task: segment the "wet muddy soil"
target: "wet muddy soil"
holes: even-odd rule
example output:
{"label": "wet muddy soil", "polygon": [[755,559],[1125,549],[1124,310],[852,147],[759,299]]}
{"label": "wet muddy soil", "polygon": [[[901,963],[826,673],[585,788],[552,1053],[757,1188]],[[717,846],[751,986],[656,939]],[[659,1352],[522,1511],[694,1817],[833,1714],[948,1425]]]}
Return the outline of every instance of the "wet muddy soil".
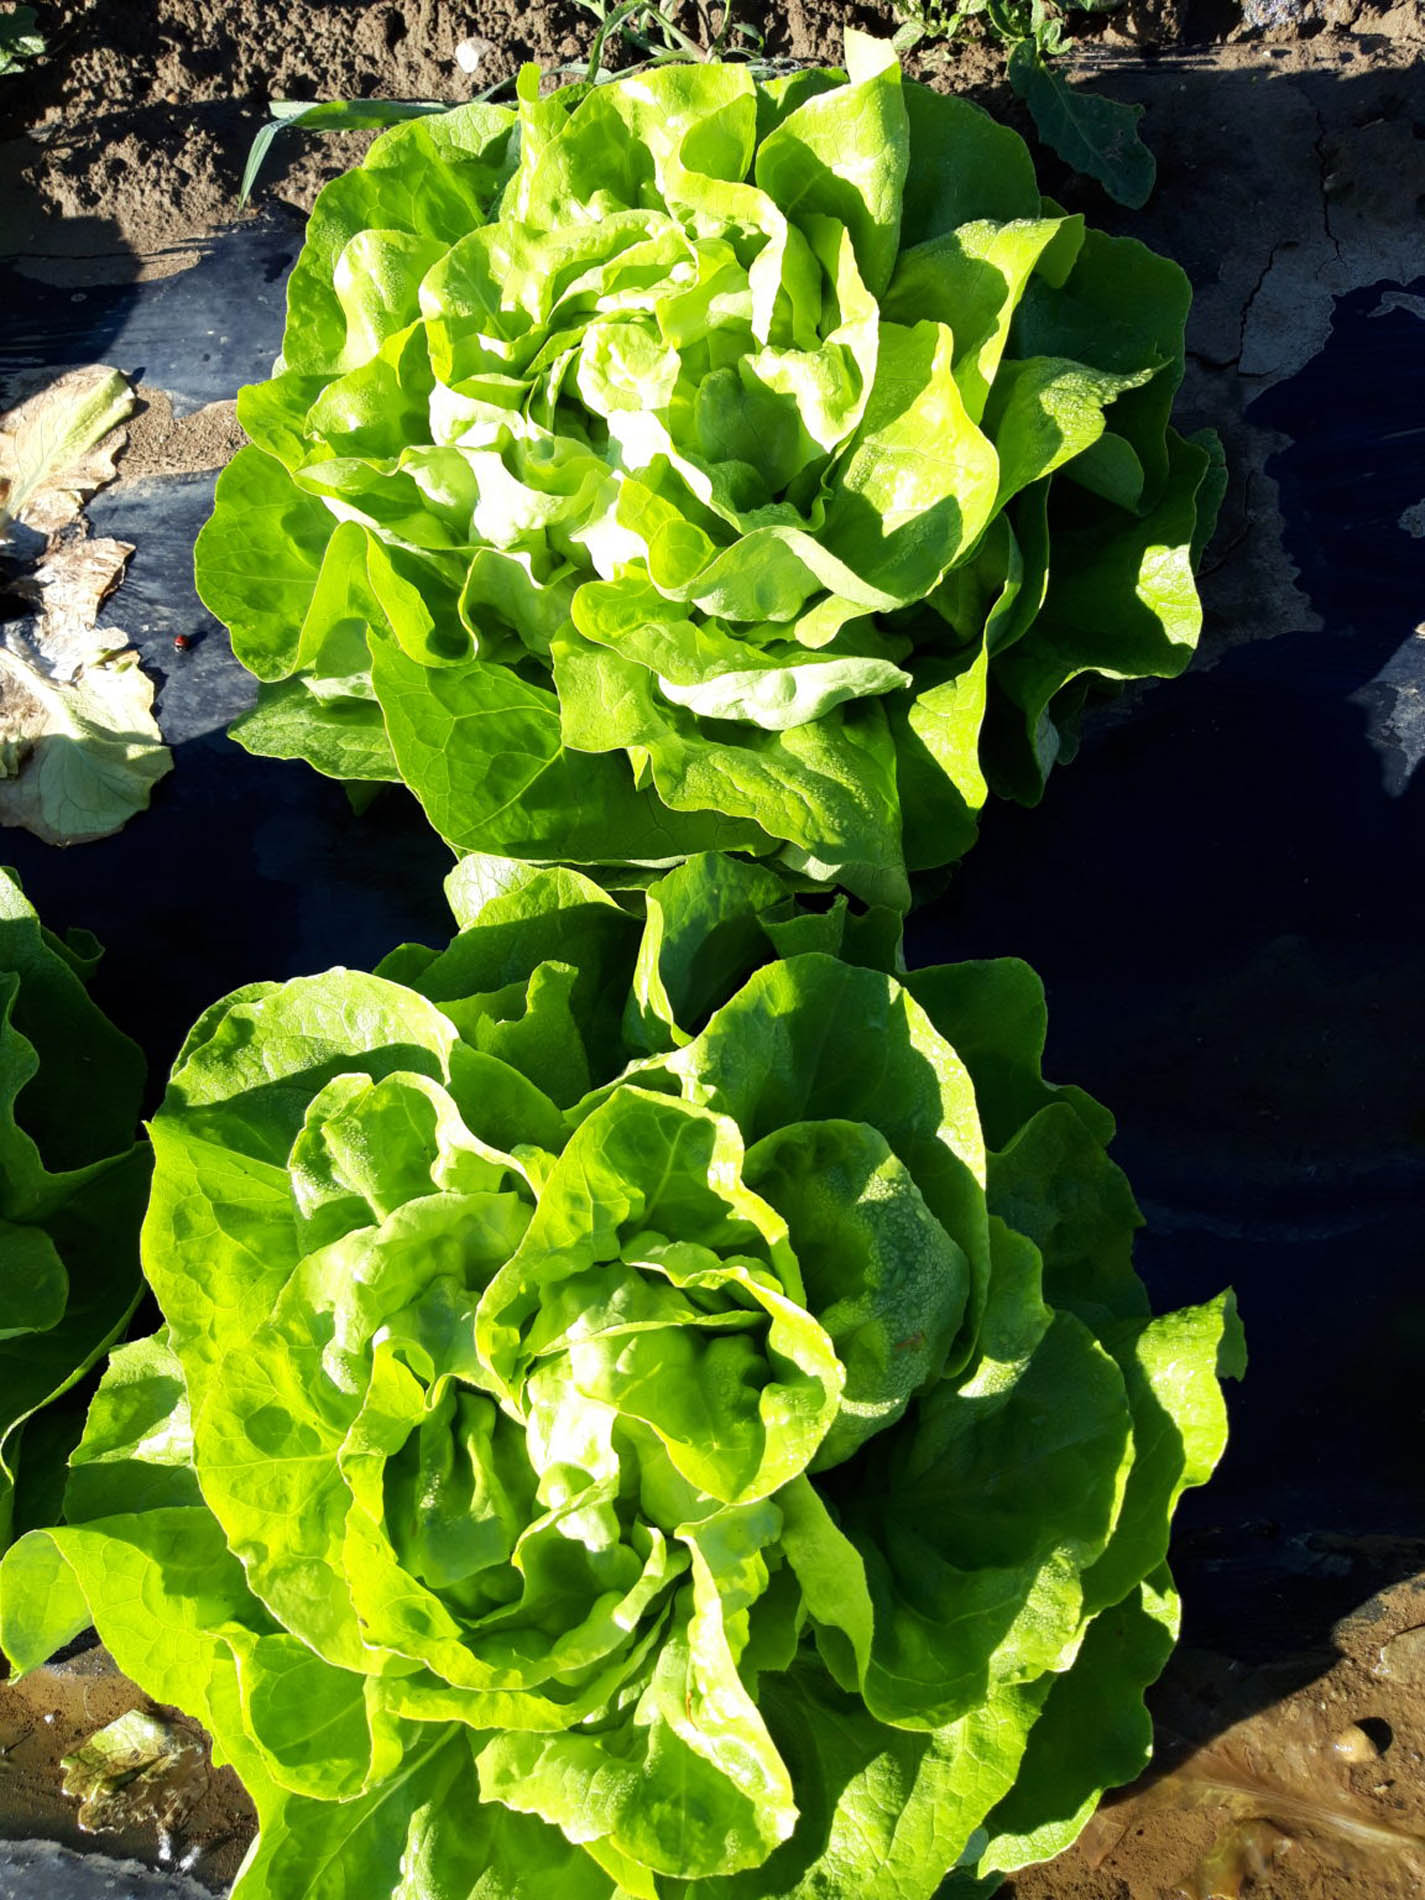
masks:
{"label": "wet muddy soil", "polygon": [[[106,1651],[96,1645],[34,1672],[18,1682],[0,1682],[0,1840],[34,1838],[186,1875],[219,1892],[230,1884],[253,1832],[252,1810],[232,1770],[213,1767],[202,1731],[177,1711],[157,1708],[116,1669]],[[138,1790],[121,1790],[108,1815],[83,1817],[108,1821],[102,1828],[85,1827],[77,1800],[65,1792],[66,1762],[93,1735],[136,1709],[156,1718],[172,1733],[183,1757],[179,1770]],[[42,1900],[44,1870],[7,1869],[0,1857],[0,1895]]]}

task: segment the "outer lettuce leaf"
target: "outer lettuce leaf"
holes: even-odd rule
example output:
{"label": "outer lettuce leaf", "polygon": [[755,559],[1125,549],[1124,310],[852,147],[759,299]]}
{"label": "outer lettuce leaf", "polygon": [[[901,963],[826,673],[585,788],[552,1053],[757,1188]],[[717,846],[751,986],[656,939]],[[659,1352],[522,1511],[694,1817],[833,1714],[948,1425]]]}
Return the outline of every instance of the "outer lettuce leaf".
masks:
{"label": "outer lettuce leaf", "polygon": [[[21,1537],[0,1564],[0,1649],[26,1670],[91,1621],[142,1687],[202,1719],[252,1792],[262,1826],[234,1900],[572,1894],[579,1900],[931,1899],[1058,1850],[1148,1745],[1142,1697],[1177,1628],[1164,1554],[1176,1497],[1209,1474],[1225,1437],[1218,1376],[1241,1369],[1231,1299],[1154,1319],[1130,1263],[1137,1209],[1104,1149],[1113,1124],[1090,1097],[1043,1081],[1043,993],[1023,964],[981,962],[903,976],[886,918],[798,905],[765,867],[701,853],[620,904],[585,874],[498,857],[467,861],[450,883],[460,931],[445,949],[402,945],[373,976],[347,971],[240,991],[205,1014],[186,1041],[153,1128],[156,1169],[143,1253],[165,1326],[113,1356],[70,1464],[65,1523]],[[42,1310],[48,1263],[35,1254],[26,1297]]]}
{"label": "outer lettuce leaf", "polygon": [[1079,1088],[1045,1083],[1040,1070],[1047,1033],[1047,1011],[1042,984],[1030,966],[1009,957],[916,970],[905,977],[905,985],[943,1036],[952,1043],[971,1073],[987,1145],[995,1151],[1005,1147],[1042,1107],[1056,1101],[1069,1102],[1098,1144],[1108,1144],[1116,1130],[1112,1115]]}
{"label": "outer lettuce leaf", "polygon": [[549,1826],[503,1807],[480,1802],[469,1738],[460,1728],[437,1727],[417,1742],[394,1775],[377,1790],[347,1803],[320,1802],[279,1794],[262,1808],[263,1826],[258,1846],[233,1890],[234,1900],[258,1894],[277,1900],[347,1900],[351,1894],[390,1894],[394,1900],[425,1900],[426,1895],[475,1900],[542,1900],[553,1891],[576,1900],[619,1900],[620,1889],[598,1865]]}
{"label": "outer lettuce leaf", "polygon": [[686,818],[673,810],[618,757],[570,749],[561,735],[558,701],[548,689],[527,684],[512,671],[477,659],[433,675],[388,641],[376,648],[373,671],[398,767],[421,793],[432,822],[457,850],[483,849],[572,862],[669,864],[697,850],[758,847],[765,835],[755,823],[706,810]]}
{"label": "outer lettuce leaf", "polygon": [[246,666],[264,681],[286,678],[294,669],[301,649],[303,622],[321,613],[315,598],[328,545],[337,525],[321,501],[297,489],[279,462],[255,445],[240,450],[219,477],[216,514],[200,533],[197,556],[202,566],[205,602],[231,627],[235,651]]}
{"label": "outer lettuce leaf", "polygon": [[[44,1522],[58,1502],[47,1496],[43,1458],[32,1473],[33,1496],[23,1484],[24,1427],[77,1382],[119,1335],[140,1296],[136,1243],[148,1171],[145,1155],[133,1145],[145,1068],[138,1048],[109,1023],[89,997],[84,983],[100,953],[82,934],[66,944],[43,928],[12,872],[0,872],[0,1330],[0,1549],[21,1521]],[[52,1428],[73,1443],[76,1430],[55,1416]]]}
{"label": "outer lettuce leaf", "polygon": [[1177,1601],[1164,1574],[1156,1590],[1149,1581],[1092,1620],[1073,1668],[1055,1680],[1030,1739],[1019,1800],[1013,1790],[987,1818],[991,1841],[978,1866],[987,1871],[1005,1871],[1051,1857],[1074,1839],[1108,1787],[1134,1779],[1151,1757],[1152,1724],[1140,1697],[1167,1661],[1178,1632]]}
{"label": "outer lettuce leaf", "polygon": [[279,373],[242,394],[239,413],[254,442],[226,471],[197,550],[198,587],[265,688],[234,732],[244,745],[346,778],[404,778],[455,850],[621,871],[662,869],[707,849],[735,849],[874,904],[907,907],[909,870],[941,868],[969,849],[990,790],[1033,803],[1053,759],[1071,755],[1076,715],[1089,688],[1182,669],[1198,634],[1194,581],[1217,491],[1167,421],[1182,371],[1187,285],[1176,265],[1042,201],[1024,145],[974,107],[904,81],[890,47],[848,30],[846,71],[758,84],[742,66],[668,64],[613,84],[421,118],[392,130],[320,197],[292,284]]}
{"label": "outer lettuce leaf", "polygon": [[1106,503],[1095,509],[1091,524],[1065,532],[1057,541],[1044,606],[1030,630],[1004,655],[994,680],[1000,694],[988,753],[989,777],[1027,802],[1037,802],[1053,761],[1076,747],[1078,701],[1072,685],[1093,671],[1094,678],[1123,680],[1150,672],[1171,677],[1188,665],[1201,628],[1201,608],[1192,575],[1190,546],[1199,490],[1210,470],[1208,448],[1175,437],[1171,442],[1164,483],[1156,506],[1136,521]]}
{"label": "outer lettuce leaf", "polygon": [[[1069,356],[1099,371],[1140,377],[1140,383],[1115,405],[1111,427],[1131,448],[1141,466],[1150,502],[1166,477],[1172,433],[1165,430],[1184,363],[1183,327],[1190,302],[1190,286],[1180,267],[1131,238],[1114,238],[1093,231],[1086,233],[1067,274],[1056,283],[1032,281],[1015,316],[1011,334],[1023,355]],[[1156,370],[1149,380],[1141,377],[1144,370]]]}
{"label": "outer lettuce leaf", "polygon": [[261,756],[304,759],[325,775],[347,781],[399,782],[400,776],[393,756],[383,714],[374,700],[356,695],[315,695],[304,680],[296,678],[260,686],[257,705],[229,726],[230,735],[251,752]]}
{"label": "outer lettuce leaf", "polygon": [[[1072,1315],[1055,1314],[1037,1300],[1038,1254],[1031,1244],[999,1230],[979,1367],[952,1392],[940,1388],[888,1438],[876,1442],[863,1485],[852,1498],[837,1495],[844,1526],[841,1561],[825,1575],[813,1616],[827,1624],[822,1653],[838,1679],[854,1681],[877,1718],[916,1728],[943,1727],[983,1702],[995,1679],[1035,1678],[1065,1667],[1078,1645],[1085,1616],[1083,1574],[1104,1551],[1121,1511],[1124,1487],[1134,1450],[1123,1384],[1110,1359]],[[1001,1500],[997,1493],[1011,1464],[1016,1474],[1012,1493]]]}

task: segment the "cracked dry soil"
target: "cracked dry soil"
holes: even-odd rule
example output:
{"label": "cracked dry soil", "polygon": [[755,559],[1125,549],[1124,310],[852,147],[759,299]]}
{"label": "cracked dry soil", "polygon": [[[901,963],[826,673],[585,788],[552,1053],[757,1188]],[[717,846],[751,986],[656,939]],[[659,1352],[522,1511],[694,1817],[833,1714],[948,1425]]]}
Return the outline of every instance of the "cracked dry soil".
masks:
{"label": "cracked dry soil", "polygon": [[[1226,439],[1232,486],[1203,580],[1208,616],[1200,665],[1239,644],[1319,625],[1285,550],[1270,459],[1288,439],[1251,418],[1253,401],[1306,365],[1326,340],[1337,298],[1369,285],[1409,286],[1425,272],[1425,4],[1330,0],[1133,0],[1114,16],[1083,16],[1077,78],[1147,109],[1142,131],[1158,157],[1158,190],[1143,213],[1124,213],[1040,152],[1045,188],[1099,224],[1138,236],[1181,261],[1195,288],[1181,426],[1215,425]],[[237,179],[269,96],[462,98],[532,58],[552,66],[586,52],[591,22],[574,1],[326,0],[55,0],[39,7],[51,50],[39,66],[0,82],[0,260],[48,284],[126,283],[185,268],[237,213]],[[1350,1566],[1353,1615],[1325,1629],[1274,1629],[1255,1649],[1229,1636],[1181,1651],[1153,1702],[1161,1738],[1215,1747],[1206,1778],[1169,1774],[1109,1809],[1070,1853],[1009,1883],[1016,1900],[1148,1900],[1270,1894],[1277,1900],[1402,1900],[1423,1890],[1409,1842],[1360,1843],[1360,1813],[1389,1833],[1425,1830],[1425,1662],[1380,1670],[1386,1643],[1425,1622],[1424,1551],[1353,1549],[1301,1560]],[[35,1680],[25,1691],[0,1683],[0,1835],[77,1839],[57,1785],[72,1689]],[[241,439],[225,402],[177,419],[159,390],[132,436],[122,472],[127,478],[220,467]],[[739,0],[772,55],[834,64],[844,21],[887,34],[897,19],[889,4]],[[307,207],[321,184],[360,155],[362,136],[303,143],[290,135],[276,147],[257,197]],[[995,56],[976,46],[925,51],[908,62],[914,75],[962,90],[1021,125]],[[198,1874],[219,1890],[234,1868],[247,1825],[240,1794],[219,1782],[213,1810],[191,1818]],[[141,1828],[121,1848],[156,1863],[160,1842]],[[479,53],[473,78],[455,55],[465,42]],[[100,1687],[84,1672],[85,1708]]]}

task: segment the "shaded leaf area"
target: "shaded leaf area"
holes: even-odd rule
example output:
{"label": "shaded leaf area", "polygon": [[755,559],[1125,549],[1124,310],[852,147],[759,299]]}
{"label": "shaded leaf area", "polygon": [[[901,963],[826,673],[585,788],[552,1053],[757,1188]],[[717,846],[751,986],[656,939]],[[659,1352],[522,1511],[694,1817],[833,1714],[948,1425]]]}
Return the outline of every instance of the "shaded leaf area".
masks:
{"label": "shaded leaf area", "polygon": [[1231,1296],[1155,1318],[1130,1262],[1138,1210],[1106,1150],[1113,1121],[1090,1097],[1042,1078],[1043,992],[1027,966],[1003,959],[902,975],[897,911],[800,904],[768,868],[703,852],[619,902],[581,872],[471,857],[450,880],[459,930],[446,946],[402,945],[378,969],[251,985],[206,1012],[186,1041],[151,1129],[156,1168],[142,1251],[163,1327],[113,1352],[69,1467],[62,1522],[22,1537],[0,1565],[0,1645],[23,1673],[92,1620],[123,1671],[203,1724],[241,1776],[261,1821],[235,1900],[409,1892],[656,1900],[931,1899],[1054,1853],[1149,1752],[1143,1696],[1177,1634],[1177,1601],[1164,1560],[1176,1498],[1209,1476],[1226,1434],[1219,1379],[1242,1369]]}
{"label": "shaded leaf area", "polygon": [[83,932],[62,940],[43,928],[12,873],[0,871],[0,1373],[0,1545],[28,1523],[51,1521],[58,1512],[65,1456],[78,1435],[83,1416],[47,1410],[76,1384],[120,1335],[139,1298],[138,1233],[148,1178],[148,1157],[135,1144],[144,1068],[139,1049],[108,1022],[86,994],[85,981],[101,953]]}
{"label": "shaded leaf area", "polygon": [[1012,87],[1028,107],[1040,136],[1074,169],[1096,179],[1116,201],[1132,208],[1142,208],[1153,191],[1157,163],[1136,129],[1144,108],[1073,87],[1046,59],[1034,39],[1018,41],[1010,52],[1006,70]]}

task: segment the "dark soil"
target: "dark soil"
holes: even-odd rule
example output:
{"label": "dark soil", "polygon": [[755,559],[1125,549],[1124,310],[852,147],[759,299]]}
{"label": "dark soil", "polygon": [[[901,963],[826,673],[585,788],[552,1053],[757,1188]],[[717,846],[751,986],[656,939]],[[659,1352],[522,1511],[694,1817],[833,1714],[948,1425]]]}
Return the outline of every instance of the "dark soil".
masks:
{"label": "dark soil", "polygon": [[[37,8],[50,50],[43,60],[0,83],[0,254],[91,256],[122,247],[150,255],[150,268],[235,214],[243,160],[270,98],[306,100],[379,98],[459,100],[506,78],[531,59],[549,68],[587,58],[595,21],[575,0],[524,7],[510,0],[229,0],[54,0]],[[1233,0],[1128,0],[1118,13],[1077,15],[1077,37],[1099,55],[1132,49],[1149,57],[1187,46],[1226,44],[1245,62],[1261,61],[1264,39],[1281,46],[1309,40],[1314,64],[1357,56],[1365,42],[1405,37],[1419,10],[1411,4],[1390,11],[1367,0],[1248,0],[1247,12],[1275,23],[1248,27]],[[846,22],[889,36],[908,10],[887,0],[732,1],[773,58],[834,65]],[[925,42],[908,63],[910,71],[1002,107],[1008,102],[1000,54],[974,37],[951,44]],[[353,162],[363,136],[349,133],[308,145],[290,135],[268,171],[266,189],[306,208],[322,182]],[[719,0],[684,0],[678,17],[704,43],[721,13]],[[471,74],[456,57],[459,47],[473,49],[479,61]]]}
{"label": "dark soil", "polygon": [[[528,8],[503,0],[462,7],[443,0],[231,0],[221,7],[194,0],[62,0],[40,9],[50,44],[46,59],[0,90],[0,170],[18,227],[0,237],[0,251],[42,252],[56,240],[52,219],[83,222],[58,237],[58,248],[71,255],[81,232],[92,253],[121,243],[138,252],[167,252],[235,215],[243,158],[271,98],[303,100],[381,98],[458,101],[513,75],[526,60],[552,67],[587,59],[596,21],[572,0]],[[888,5],[841,6],[834,0],[792,0],[777,10],[742,0],[772,56],[832,64],[839,58],[843,20],[888,34],[896,20]],[[268,173],[268,188],[305,208],[321,183],[350,164],[363,146],[359,134],[304,147],[295,136]],[[995,64],[975,46],[951,59],[971,80],[984,80]],[[707,38],[707,21],[686,5],[682,14],[693,34]],[[473,74],[456,59],[462,45],[479,55]]]}

